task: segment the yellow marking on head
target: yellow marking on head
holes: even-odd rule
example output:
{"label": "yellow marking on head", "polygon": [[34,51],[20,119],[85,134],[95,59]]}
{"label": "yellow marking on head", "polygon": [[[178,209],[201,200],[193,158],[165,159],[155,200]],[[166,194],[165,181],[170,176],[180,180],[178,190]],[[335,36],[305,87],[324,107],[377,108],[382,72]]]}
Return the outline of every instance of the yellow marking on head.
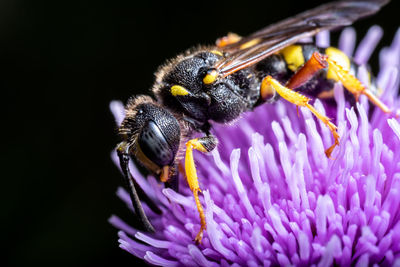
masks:
{"label": "yellow marking on head", "polygon": [[213,69],[213,70],[208,71],[208,73],[204,76],[203,81],[204,84],[211,84],[216,80],[218,76],[218,72],[217,71]]}
{"label": "yellow marking on head", "polygon": [[[344,69],[344,70],[349,71],[350,69],[350,60],[346,54],[340,50],[336,48],[332,47],[328,47],[327,49],[326,47],[325,53],[328,57],[334,61]],[[328,79],[332,79],[336,81],[340,80],[330,66],[329,68],[328,66],[327,76],[326,76]]]}
{"label": "yellow marking on head", "polygon": [[184,87],[177,85],[175,85],[171,87],[171,94],[174,96],[181,96],[188,95],[189,93]]}
{"label": "yellow marking on head", "polygon": [[223,56],[222,52],[221,52],[217,50],[211,50],[213,51],[209,51],[212,53],[219,56],[223,57]]}
{"label": "yellow marking on head", "polygon": [[295,71],[305,63],[304,56],[303,57],[302,47],[299,45],[292,45],[282,49],[280,53],[282,54],[287,65],[290,70]]}
{"label": "yellow marking on head", "polygon": [[259,38],[255,38],[257,39],[253,39],[245,43],[240,46],[240,49],[245,49],[253,46],[261,42],[261,39]]}

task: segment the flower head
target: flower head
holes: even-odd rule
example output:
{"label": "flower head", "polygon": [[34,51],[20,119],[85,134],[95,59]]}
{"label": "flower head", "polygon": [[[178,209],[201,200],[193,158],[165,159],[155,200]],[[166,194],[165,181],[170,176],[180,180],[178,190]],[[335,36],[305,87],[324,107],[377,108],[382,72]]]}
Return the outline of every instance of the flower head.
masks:
{"label": "flower head", "polygon": [[[369,264],[400,264],[400,126],[398,118],[386,115],[378,109],[369,112],[368,102],[363,96],[354,108],[346,103],[342,86],[338,84],[334,88],[336,107],[326,106],[317,99],[314,104],[317,109],[333,118],[338,126],[341,145],[334,150],[331,159],[326,158],[324,151],[332,142],[331,133],[304,108],[297,115],[296,107],[283,101],[262,105],[254,111],[246,114],[233,125],[214,125],[214,133],[220,141],[219,147],[209,155],[195,153],[196,164],[203,192],[207,229],[201,245],[196,246],[193,240],[201,226],[192,194],[182,177],[179,192],[162,187],[152,175],[145,179],[132,164],[131,169],[134,177],[148,196],[156,202],[162,211],[162,215],[155,215],[144,203],[144,208],[156,230],[155,234],[144,233],[132,228],[115,216],[110,217],[110,222],[119,229],[120,247],[154,265],[167,266],[213,266],[243,265],[247,266],[274,265],[310,265],[327,266],[332,264],[365,266]],[[399,89],[400,31],[398,31],[391,46],[382,50],[380,54],[380,70],[376,80],[384,91],[380,98],[396,112],[400,107]],[[361,65],[358,74],[361,81],[368,84],[368,74],[364,66],[383,32],[377,26],[371,28],[355,52],[354,60]],[[344,29],[338,47],[351,56],[355,45],[355,33],[353,29]],[[111,107],[118,124],[123,119],[123,107],[120,102],[112,102]],[[117,194],[127,205],[131,206],[128,192],[120,188]],[[327,45],[330,36],[325,33],[316,37],[318,45]]]}

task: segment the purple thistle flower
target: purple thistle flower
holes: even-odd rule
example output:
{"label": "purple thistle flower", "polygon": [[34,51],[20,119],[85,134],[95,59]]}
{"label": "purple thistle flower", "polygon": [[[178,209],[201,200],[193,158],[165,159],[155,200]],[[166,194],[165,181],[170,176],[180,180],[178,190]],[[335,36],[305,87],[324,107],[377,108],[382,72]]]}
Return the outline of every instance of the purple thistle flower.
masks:
{"label": "purple thistle flower", "polygon": [[[219,147],[208,156],[195,151],[195,156],[207,223],[207,228],[201,245],[196,246],[193,240],[201,226],[192,194],[184,178],[180,179],[180,193],[165,188],[152,176],[145,178],[132,164],[130,167],[133,175],[146,194],[157,203],[162,211],[162,215],[156,215],[144,204],[145,211],[156,230],[155,234],[144,233],[132,228],[116,216],[110,217],[110,223],[119,229],[119,242],[121,248],[151,264],[165,266],[256,266],[265,265],[328,266],[334,263],[341,266],[400,265],[400,119],[385,114],[377,108],[368,116],[368,102],[363,95],[355,108],[345,102],[343,87],[337,83],[334,90],[337,108],[326,107],[317,99],[314,104],[317,109],[336,119],[341,144],[333,152],[332,159],[327,159],[323,151],[333,143],[329,130],[313,117],[309,111],[302,108],[299,117],[295,106],[282,100],[275,104],[265,104],[246,114],[233,125],[214,125],[214,133],[220,141]],[[391,46],[383,49],[380,54],[380,70],[376,80],[383,90],[381,98],[396,114],[400,109],[399,87],[400,35],[399,29]],[[380,27],[373,26],[354,53],[354,60],[360,64],[359,79],[367,84],[368,74],[364,66],[383,33]],[[343,30],[338,47],[351,57],[355,46],[355,31],[351,28]],[[110,106],[118,124],[122,121],[124,114],[123,104],[114,100]],[[119,187],[117,195],[132,209],[129,194]],[[325,46],[329,45],[329,33],[324,33],[316,37],[318,44]],[[117,158],[114,152],[111,156],[117,165]]]}

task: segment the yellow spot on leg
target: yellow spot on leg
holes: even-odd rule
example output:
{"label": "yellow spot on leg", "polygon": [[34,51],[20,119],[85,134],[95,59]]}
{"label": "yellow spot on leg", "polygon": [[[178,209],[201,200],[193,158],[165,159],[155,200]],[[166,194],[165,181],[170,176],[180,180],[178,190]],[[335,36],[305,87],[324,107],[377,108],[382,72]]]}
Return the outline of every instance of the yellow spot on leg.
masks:
{"label": "yellow spot on leg", "polygon": [[291,103],[292,103],[299,106],[305,106],[305,104],[309,102],[310,99],[305,96],[290,89],[282,85],[276,80],[271,77],[272,76],[266,76],[268,77],[264,78],[266,87],[271,86],[272,86],[275,91],[283,98]]}

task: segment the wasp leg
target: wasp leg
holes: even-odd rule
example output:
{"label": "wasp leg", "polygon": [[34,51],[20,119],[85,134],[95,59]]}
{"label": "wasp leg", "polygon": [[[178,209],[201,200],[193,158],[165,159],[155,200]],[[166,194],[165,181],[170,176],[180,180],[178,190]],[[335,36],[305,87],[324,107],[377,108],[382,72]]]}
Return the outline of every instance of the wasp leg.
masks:
{"label": "wasp leg", "polygon": [[328,57],[327,61],[329,65],[329,69],[333,71],[336,74],[337,80],[341,82],[346,89],[354,95],[358,102],[358,97],[362,94],[366,95],[371,102],[378,107],[385,113],[391,113],[391,110],[378,98],[368,89],[355,77],[333,60]]}
{"label": "wasp leg", "polygon": [[199,186],[197,174],[193,156],[193,149],[206,153],[211,151],[217,146],[217,140],[214,136],[210,135],[205,137],[189,140],[186,144],[185,167],[186,177],[190,188],[193,193],[200,218],[201,227],[195,239],[196,243],[200,243],[203,236],[203,232],[206,228],[206,222],[203,208],[200,202],[198,194],[201,191]]}
{"label": "wasp leg", "polygon": [[282,85],[276,80],[271,77],[272,76],[268,76],[263,79],[262,84],[262,90],[272,91],[276,91],[281,97],[290,102],[298,106],[306,107],[319,119],[328,127],[332,134],[334,138],[334,144],[325,151],[326,156],[329,157],[336,146],[339,145],[339,136],[337,132],[337,126],[331,122],[329,118],[318,112],[313,106],[309,104],[310,99],[303,95],[299,93],[294,91],[289,88]]}
{"label": "wasp leg", "polygon": [[[328,57],[317,52],[314,52],[309,60],[300,68],[296,72],[284,86],[290,89],[295,89],[303,85],[309,81],[319,70],[326,68],[328,65],[326,59]],[[276,90],[272,87],[266,85],[266,79],[264,79],[261,84],[260,92],[262,100],[266,101],[273,98],[275,95]]]}
{"label": "wasp leg", "polygon": [[166,165],[164,166],[163,167],[161,171],[160,177],[160,181],[164,183],[168,181],[169,179],[170,173],[169,175],[170,166]]}
{"label": "wasp leg", "polygon": [[[130,172],[129,165],[129,159],[130,161],[129,152],[129,144],[123,142],[118,145],[116,150],[120,160],[120,165],[128,188],[130,189],[129,192],[133,207],[146,231],[151,232],[155,232],[154,228],[148,219],[144,211],[139,198],[135,185],[136,183],[132,176]],[[139,191],[140,187],[136,185]]]}
{"label": "wasp leg", "polygon": [[296,72],[290,79],[285,86],[291,89],[295,89],[303,85],[309,81],[318,71],[327,67],[328,67],[328,64],[326,60],[327,58],[328,57],[317,52],[314,52],[309,60],[298,70]]}
{"label": "wasp leg", "polygon": [[165,179],[163,178],[163,174],[161,174],[161,181],[164,182],[166,187],[169,188],[170,188],[177,192],[179,191],[179,173],[177,169],[178,169],[178,164],[177,164],[171,169],[168,165],[168,175],[167,179]]}

